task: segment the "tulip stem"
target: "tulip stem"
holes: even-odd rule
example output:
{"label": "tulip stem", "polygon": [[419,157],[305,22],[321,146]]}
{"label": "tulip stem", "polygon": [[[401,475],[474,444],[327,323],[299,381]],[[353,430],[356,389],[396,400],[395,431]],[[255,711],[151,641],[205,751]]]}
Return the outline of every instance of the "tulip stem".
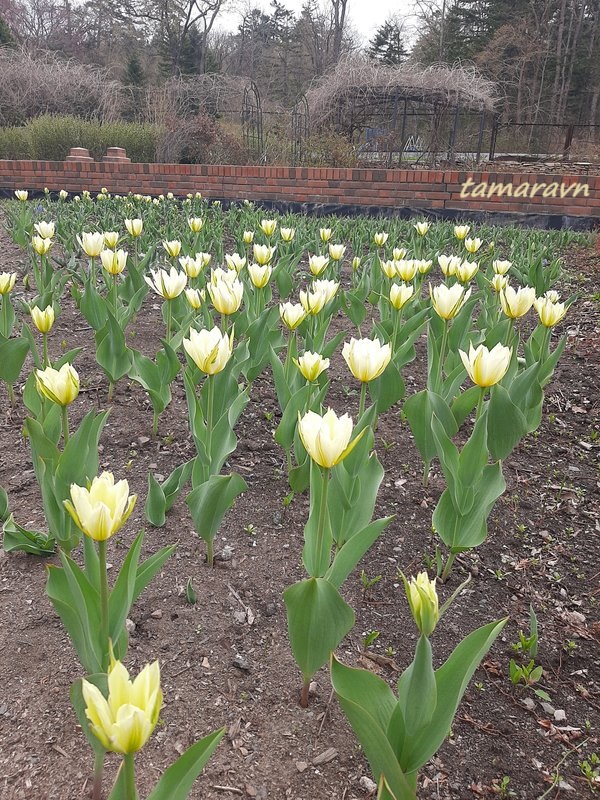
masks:
{"label": "tulip stem", "polygon": [[156,437],[158,428],[159,416],[158,410],[157,409],[153,409],[153,414],[152,433],[153,437]]}
{"label": "tulip stem", "polygon": [[[330,474],[330,469],[322,469],[322,490],[317,532],[317,546],[316,550],[318,563],[321,559],[321,554],[325,532],[325,527],[327,512],[327,502]],[[326,569],[329,563],[330,554],[328,554]]]}
{"label": "tulip stem", "polygon": [[62,429],[64,444],[65,446],[69,440],[69,433],[68,410],[68,406],[64,404],[61,408],[62,414]]}
{"label": "tulip stem", "polygon": [[138,800],[139,796],[137,791],[135,777],[135,768],[134,753],[124,754],[123,767],[125,778],[125,796],[124,800]]}
{"label": "tulip stem", "polygon": [[486,389],[482,387],[480,393],[477,405],[476,416],[476,421],[478,420],[481,414],[483,407],[483,403]]}
{"label": "tulip stem", "polygon": [[43,365],[46,369],[50,365],[48,347],[48,340],[47,333],[43,333]]}
{"label": "tulip stem", "polygon": [[96,288],[96,276],[95,263],[95,259],[94,257],[90,257],[90,274],[91,284],[94,289]]}
{"label": "tulip stem", "polygon": [[442,583],[445,583],[449,576],[455,559],[456,555],[455,553],[451,551],[448,556],[441,575],[441,579]]}
{"label": "tulip stem", "polygon": [[394,354],[396,348],[397,338],[399,325],[402,314],[402,308],[396,312],[393,329],[392,340],[392,350]]}
{"label": "tulip stem", "polygon": [[310,681],[306,679],[303,683],[300,698],[300,705],[303,709],[308,707],[309,697]]}
{"label": "tulip stem", "polygon": [[208,471],[207,480],[210,476],[210,473],[212,457],[212,442],[213,426],[214,404],[214,375],[208,375],[207,378],[208,383],[207,390],[207,408],[206,431],[206,448],[208,460],[207,472]]}
{"label": "tulip stem", "polygon": [[360,399],[359,404],[359,409],[358,418],[360,419],[365,411],[367,382],[363,381],[361,385]]}
{"label": "tulip stem", "polygon": [[447,343],[449,323],[446,319],[444,323],[442,339],[439,357],[439,380],[438,391],[440,390],[443,382],[443,371],[446,347]]}
{"label": "tulip stem", "polygon": [[423,486],[425,489],[428,485],[429,479],[430,465],[431,461],[425,461],[423,473]]}
{"label": "tulip stem", "polygon": [[284,368],[284,374],[286,383],[289,383],[292,355],[292,344],[293,340],[296,335],[295,331],[290,331],[288,339],[288,343],[286,356]]}
{"label": "tulip stem", "polygon": [[207,539],[206,544],[207,551],[206,552],[207,565],[210,567],[214,567],[214,543],[212,537],[211,539]]}
{"label": "tulip stem", "polygon": [[118,281],[117,274],[113,274],[113,304],[115,320],[118,321],[117,317],[118,295]]}
{"label": "tulip stem", "polygon": [[97,752],[94,759],[94,770],[93,791],[92,796],[93,800],[101,800],[102,794],[102,790],[103,772],[105,756],[105,752]]}
{"label": "tulip stem", "polygon": [[166,332],[166,340],[169,344],[171,339],[172,315],[172,311],[171,300],[167,300],[167,309]]}
{"label": "tulip stem", "polygon": [[109,642],[108,597],[108,584],[106,560],[106,540],[100,540],[98,543],[99,567],[100,612],[101,632],[102,641],[105,648],[103,655],[103,668],[107,670],[110,649]]}

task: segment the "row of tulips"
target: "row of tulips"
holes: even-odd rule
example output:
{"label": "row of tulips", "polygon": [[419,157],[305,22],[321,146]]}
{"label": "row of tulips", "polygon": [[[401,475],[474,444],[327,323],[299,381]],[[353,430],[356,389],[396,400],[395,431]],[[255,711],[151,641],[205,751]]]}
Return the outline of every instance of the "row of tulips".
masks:
{"label": "row of tulips", "polygon": [[[58,543],[61,565],[49,571],[48,594],[70,635],[88,678],[74,686],[73,702],[95,752],[97,797],[106,750],[124,754],[112,797],[136,797],[133,755],[150,736],[162,705],[158,664],[149,665],[132,683],[122,663],[128,645],[124,622],[131,606],[173,550],[165,548],[139,564],[142,534],[136,538],[111,589],[106,576],[106,542],[125,522],[135,503],[126,483],[98,470],[98,442],[107,414],[90,412],[71,434],[67,407],[78,398],[79,377],[72,363],[76,350],[51,363],[47,344],[66,284],[95,335],[96,359],[109,380],[109,401],[115,384],[125,376],[143,386],[153,404],[153,431],[171,399],[170,386],[182,370],[195,455],[159,484],[150,474],[145,511],[149,523],[161,526],[179,493],[190,483],[186,503],[212,565],[214,540],[226,512],[248,485],[237,473],[221,474],[236,446],[235,425],[247,405],[254,380],[269,365],[282,415],[274,436],[286,454],[289,482],[294,491],[310,490],[310,507],[302,559],[307,576],[284,592],[291,647],[303,677],[301,703],[306,706],[311,676],[329,661],[334,689],[370,761],[382,800],[415,798],[418,769],[434,754],[446,735],[470,677],[507,620],[496,621],[468,635],[440,669],[433,671],[430,636],[461,585],[440,609],[435,582],[423,574],[404,582],[408,602],[420,634],[413,661],[400,678],[397,699],[378,677],[343,665],[331,655],[354,624],[354,612],[340,594],[341,586],[392,518],[372,519],[384,471],[373,448],[378,417],[405,398],[401,370],[416,357],[415,341],[427,331],[427,387],[405,400],[403,409],[424,462],[424,481],[437,457],[447,485],[433,514],[433,525],[446,547],[448,557],[438,556],[438,575],[445,582],[457,555],[485,540],[488,516],[504,488],[501,464],[524,435],[539,426],[544,388],[564,347],[564,339],[551,350],[551,331],[568,309],[551,287],[557,271],[517,267],[461,225],[451,231],[452,240],[478,261],[437,253],[427,242],[438,233],[428,222],[414,225],[403,246],[388,247],[388,232],[352,237],[353,261],[343,264],[349,245],[332,242],[332,228],[324,227],[303,242],[297,228],[262,218],[249,206],[231,212],[238,222],[238,252],[224,253],[222,209],[191,196],[180,206],[173,198],[111,197],[104,191],[96,198],[44,200],[40,211],[56,213],[56,223],[37,219],[23,197],[11,214],[12,233],[30,252],[37,294],[29,304],[31,317],[44,339],[42,359],[27,324],[14,336],[15,315],[9,298],[17,276],[1,276],[3,343],[11,368],[0,375],[12,387],[30,350],[37,368],[24,385],[23,400],[30,414],[26,425],[50,534],[24,531],[10,515],[4,527],[4,548],[49,554]],[[150,290],[163,299],[164,339],[153,360],[125,344],[126,329]],[[223,733],[217,730],[166,772],[150,798],[183,797]],[[342,358],[361,387],[357,422],[326,407],[330,360],[343,339]],[[540,322],[524,343],[515,322],[535,306]],[[328,339],[330,322],[340,312],[356,327],[357,338],[342,332]],[[195,763],[178,795],[163,792],[183,763]],[[157,213],[162,213],[181,237],[156,237]],[[452,440],[462,426],[471,432],[460,453]],[[422,285],[437,262],[445,282]],[[85,230],[93,217],[107,221],[105,233]],[[535,277],[534,286],[513,287],[508,278]],[[83,533],[83,569],[71,556]],[[313,281],[303,287],[303,262]],[[373,315],[369,337],[360,330]],[[62,221],[79,222],[79,234]],[[466,375],[474,385],[462,391]],[[90,260],[82,265],[77,249]]]}

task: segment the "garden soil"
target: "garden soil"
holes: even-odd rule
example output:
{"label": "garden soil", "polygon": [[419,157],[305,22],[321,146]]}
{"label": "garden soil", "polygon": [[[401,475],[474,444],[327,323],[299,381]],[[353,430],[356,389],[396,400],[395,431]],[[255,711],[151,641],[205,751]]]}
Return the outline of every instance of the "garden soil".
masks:
{"label": "garden soil", "polygon": [[[194,455],[181,378],[176,381],[173,401],[161,418],[158,437],[151,436],[152,407],[136,383],[119,381],[101,440],[101,466],[128,480],[139,499],[133,517],[107,548],[114,575],[136,533],[145,527],[145,555],[173,542],[178,549],[132,609],[127,667],[134,673],[158,657],[165,700],[157,730],[136,760],[142,799],[169,764],[195,740],[224,725],[228,732],[191,792],[191,799],[270,798],[277,800],[361,800],[373,790],[368,765],[332,693],[326,670],[317,673],[308,710],[298,706],[300,677],[289,649],[282,591],[303,576],[301,552],[309,499],[290,495],[285,476],[285,456],[272,437],[279,415],[268,370],[254,383],[250,402],[238,425],[239,446],[228,463],[250,486],[226,517],[215,548],[228,556],[210,570],[181,496],[161,528],[152,528],[142,518],[149,470],[162,477]],[[592,779],[584,767],[600,749],[600,543],[598,455],[600,451],[598,313],[600,254],[575,247],[564,254],[566,273],[562,295],[577,292],[579,299],[555,334],[568,333],[568,344],[547,392],[540,431],[526,438],[504,464],[508,489],[491,515],[488,540],[474,552],[460,557],[447,585],[438,587],[443,600],[471,573],[472,581],[449,610],[432,638],[436,664],[474,627],[508,615],[510,621],[471,681],[445,744],[421,773],[417,797],[444,800],[487,798],[592,798]],[[69,703],[69,687],[82,673],[64,628],[45,595],[46,566],[57,561],[0,552],[0,799],[74,800],[91,796],[92,755]],[[445,483],[435,462],[427,489],[423,487],[421,462],[399,406],[382,416],[375,445],[386,472],[375,512],[396,517],[342,589],[357,615],[357,624],[337,652],[346,664],[368,668],[393,684],[411,659],[417,637],[398,573],[414,574],[432,562],[436,543],[430,517]],[[18,388],[14,409],[2,388],[0,484],[5,487],[18,523],[43,530],[41,502],[23,429],[24,411]],[[71,409],[73,426],[89,409],[108,409],[106,380],[95,361],[92,333],[67,297],[49,340],[53,357],[79,344],[85,348],[76,362],[83,390]],[[521,631],[527,633],[530,604],[539,619],[541,680],[533,687],[511,685],[509,659],[525,660],[514,651]],[[131,330],[130,344],[152,356],[156,352],[162,327],[158,305],[150,294]],[[332,361],[329,404],[357,416],[358,389],[338,354]],[[0,270],[24,269],[23,255],[3,231],[0,243]],[[424,386],[424,341],[420,341],[417,360],[403,370],[409,394]],[[119,761],[112,755],[107,758],[105,797]],[[190,577],[198,602],[189,604],[185,590]],[[379,636],[365,649],[364,638],[376,631]]]}

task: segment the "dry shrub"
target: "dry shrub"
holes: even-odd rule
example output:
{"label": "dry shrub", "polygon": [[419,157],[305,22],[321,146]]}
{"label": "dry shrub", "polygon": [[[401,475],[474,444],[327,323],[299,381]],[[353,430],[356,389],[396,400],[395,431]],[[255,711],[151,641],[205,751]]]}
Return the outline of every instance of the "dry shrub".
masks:
{"label": "dry shrub", "polygon": [[301,162],[307,166],[354,167],[358,165],[357,153],[351,142],[345,137],[333,131],[326,131],[312,135],[302,144]]}
{"label": "dry shrub", "polygon": [[233,125],[216,120],[205,111],[201,111],[191,118],[173,119],[168,122],[157,148],[157,161],[169,163],[242,164],[247,163],[247,153],[240,135]]}
{"label": "dry shrub", "polygon": [[33,55],[23,50],[11,48],[0,48],[0,126],[22,125],[30,119],[46,114],[71,115],[87,119],[115,120],[119,117],[126,90],[118,83],[109,79],[105,71],[91,66],[63,60],[53,53],[37,53]]}

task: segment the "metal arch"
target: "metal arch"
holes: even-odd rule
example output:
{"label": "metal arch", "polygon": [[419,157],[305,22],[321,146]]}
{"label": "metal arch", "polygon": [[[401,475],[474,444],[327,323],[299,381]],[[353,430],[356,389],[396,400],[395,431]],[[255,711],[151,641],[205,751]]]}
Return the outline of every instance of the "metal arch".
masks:
{"label": "metal arch", "polygon": [[292,160],[294,165],[302,163],[304,155],[304,149],[309,130],[309,109],[308,102],[305,95],[302,95],[295,104],[292,110]]}
{"label": "metal arch", "polygon": [[262,158],[264,152],[263,137],[263,119],[260,95],[256,82],[252,81],[244,87],[241,115],[242,136],[248,152]]}

